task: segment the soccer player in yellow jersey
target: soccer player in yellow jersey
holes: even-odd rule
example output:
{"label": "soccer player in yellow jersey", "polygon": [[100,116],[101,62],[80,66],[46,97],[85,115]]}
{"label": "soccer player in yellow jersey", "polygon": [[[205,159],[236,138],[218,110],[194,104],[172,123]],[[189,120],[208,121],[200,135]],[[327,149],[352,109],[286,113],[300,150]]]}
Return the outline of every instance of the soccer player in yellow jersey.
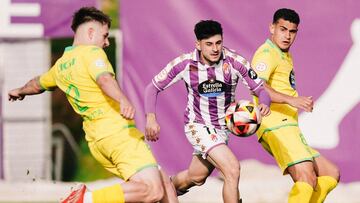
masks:
{"label": "soccer player in yellow jersey", "polygon": [[108,34],[111,22],[109,17],[94,7],[85,7],[78,10],[74,15],[71,27],[75,33],[73,45],[66,48],[62,56],[49,71],[31,80],[22,87],[12,90],[8,93],[10,101],[23,100],[26,95],[40,94],[46,90],[50,90],[59,87],[66,95],[68,100],[73,108],[83,119],[83,126],[91,153],[106,169],[125,180],[125,182],[93,191],[87,190],[85,185],[81,184],[62,202],[69,203],[76,203],[89,202],[100,203],[143,202],[157,202],[161,200],[165,202],[177,202],[177,197],[169,179],[164,174],[159,172],[157,163],[144,139],[143,135],[135,126],[134,119],[135,108],[124,94],[114,77],[114,72],[103,49],[109,45]]}
{"label": "soccer player in yellow jersey", "polygon": [[293,10],[284,8],[276,11],[274,15],[272,24],[270,24],[270,39],[267,39],[265,43],[258,48],[253,57],[252,65],[260,78],[266,82],[265,88],[269,91],[272,102],[270,108],[272,113],[268,116],[263,118],[261,126],[257,132],[259,141],[266,150],[274,157],[284,174],[290,174],[294,182],[294,184],[289,194],[288,201],[291,203],[296,202],[307,203],[305,202],[318,203],[323,202],[329,192],[336,187],[340,176],[338,168],[330,161],[306,144],[306,142],[298,126],[298,108],[310,113],[313,109],[313,99],[309,96],[299,96],[296,90],[293,63],[289,50],[296,37],[300,20],[298,14]]}

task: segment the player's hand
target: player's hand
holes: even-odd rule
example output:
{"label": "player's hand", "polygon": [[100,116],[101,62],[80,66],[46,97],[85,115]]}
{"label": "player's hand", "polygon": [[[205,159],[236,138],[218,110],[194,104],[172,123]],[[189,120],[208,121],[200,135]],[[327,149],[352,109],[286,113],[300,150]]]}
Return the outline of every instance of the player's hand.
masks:
{"label": "player's hand", "polygon": [[311,96],[306,97],[302,96],[297,96],[299,97],[293,97],[290,102],[289,104],[294,107],[301,109],[307,112],[312,112],[313,110],[314,101],[313,100]]}
{"label": "player's hand", "polygon": [[159,138],[160,127],[156,119],[156,117],[154,113],[148,113],[146,117],[146,123],[145,132],[145,136],[148,141],[156,142]]}
{"label": "player's hand", "polygon": [[122,99],[120,103],[120,112],[123,117],[127,119],[133,119],[135,114],[135,109],[133,105],[126,99]]}
{"label": "player's hand", "polygon": [[9,90],[8,96],[8,100],[12,102],[18,100],[23,100],[25,97],[25,95],[20,94],[20,88],[16,88],[18,89],[14,89],[10,91]]}
{"label": "player's hand", "polygon": [[260,104],[257,106],[262,116],[267,116],[271,114],[271,110],[270,109],[267,105],[263,104]]}

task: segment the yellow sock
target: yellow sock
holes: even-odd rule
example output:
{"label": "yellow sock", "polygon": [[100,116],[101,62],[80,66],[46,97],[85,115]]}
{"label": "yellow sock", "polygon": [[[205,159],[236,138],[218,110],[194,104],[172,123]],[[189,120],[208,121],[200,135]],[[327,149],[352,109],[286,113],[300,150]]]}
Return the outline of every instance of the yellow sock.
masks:
{"label": "yellow sock", "polygon": [[122,188],[120,184],[118,184],[111,186],[102,188],[94,191],[92,193],[92,197],[93,203],[124,203],[125,201],[123,192]]}
{"label": "yellow sock", "polygon": [[310,203],[322,203],[325,199],[328,193],[334,189],[337,185],[337,180],[330,176],[321,176],[317,178],[317,184],[310,201]]}
{"label": "yellow sock", "polygon": [[296,182],[293,186],[289,194],[288,201],[288,203],[305,203],[309,202],[313,192],[313,189],[311,185],[305,182]]}

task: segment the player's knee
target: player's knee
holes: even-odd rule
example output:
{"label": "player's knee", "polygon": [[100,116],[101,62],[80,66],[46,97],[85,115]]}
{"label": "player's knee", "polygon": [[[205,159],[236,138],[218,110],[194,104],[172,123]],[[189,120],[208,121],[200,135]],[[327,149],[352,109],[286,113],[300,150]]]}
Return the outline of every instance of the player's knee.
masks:
{"label": "player's knee", "polygon": [[226,179],[227,179],[232,181],[239,180],[240,176],[240,168],[231,168],[224,174],[225,178]]}
{"label": "player's knee", "polygon": [[225,180],[229,180],[231,181],[235,180],[239,180],[240,176],[240,165],[238,161],[234,161],[234,162],[229,164],[229,166],[225,166],[223,170],[222,168],[222,172],[224,175]]}
{"label": "player's knee", "polygon": [[340,171],[338,167],[334,166],[331,170],[330,175],[331,176],[339,182],[340,180],[341,174],[340,176]]}
{"label": "player's knee", "polygon": [[197,186],[200,186],[204,184],[205,183],[208,176],[206,175],[190,175],[190,179],[193,184]]}
{"label": "player's knee", "polygon": [[304,170],[298,171],[296,181],[298,181],[305,182],[309,184],[314,188],[316,187],[317,182],[317,178],[316,174],[314,170],[308,170],[302,169]]}
{"label": "player's knee", "polygon": [[193,177],[192,176],[191,181],[194,185],[199,186],[203,185],[206,181],[206,177]]}

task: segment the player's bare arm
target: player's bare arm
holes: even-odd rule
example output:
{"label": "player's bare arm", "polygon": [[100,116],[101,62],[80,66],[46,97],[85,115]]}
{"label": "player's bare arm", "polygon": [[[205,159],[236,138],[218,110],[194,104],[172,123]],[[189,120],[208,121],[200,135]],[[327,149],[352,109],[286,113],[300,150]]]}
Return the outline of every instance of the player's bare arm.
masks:
{"label": "player's bare arm", "polygon": [[8,94],[8,100],[10,101],[23,100],[26,95],[32,95],[39,94],[45,91],[41,89],[41,87],[39,83],[39,76],[37,76],[29,81],[22,87],[11,90]]}
{"label": "player's bare arm", "polygon": [[156,114],[154,113],[147,113],[146,118],[146,122],[145,133],[146,139],[153,142],[158,140],[159,138],[160,126],[157,121],[156,118]]}
{"label": "player's bare arm", "polygon": [[135,114],[135,109],[134,107],[125,95],[119,86],[117,82],[110,73],[105,73],[98,77],[97,81],[96,81],[99,86],[104,93],[111,98],[120,103],[121,113],[122,116],[127,119],[133,119]]}
{"label": "player's bare arm", "polygon": [[312,112],[313,108],[314,102],[311,96],[301,96],[295,97],[284,94],[279,92],[275,90],[267,84],[264,84],[265,89],[267,90],[271,98],[272,102],[279,103],[285,103],[290,105],[296,108],[301,109],[307,112]]}

